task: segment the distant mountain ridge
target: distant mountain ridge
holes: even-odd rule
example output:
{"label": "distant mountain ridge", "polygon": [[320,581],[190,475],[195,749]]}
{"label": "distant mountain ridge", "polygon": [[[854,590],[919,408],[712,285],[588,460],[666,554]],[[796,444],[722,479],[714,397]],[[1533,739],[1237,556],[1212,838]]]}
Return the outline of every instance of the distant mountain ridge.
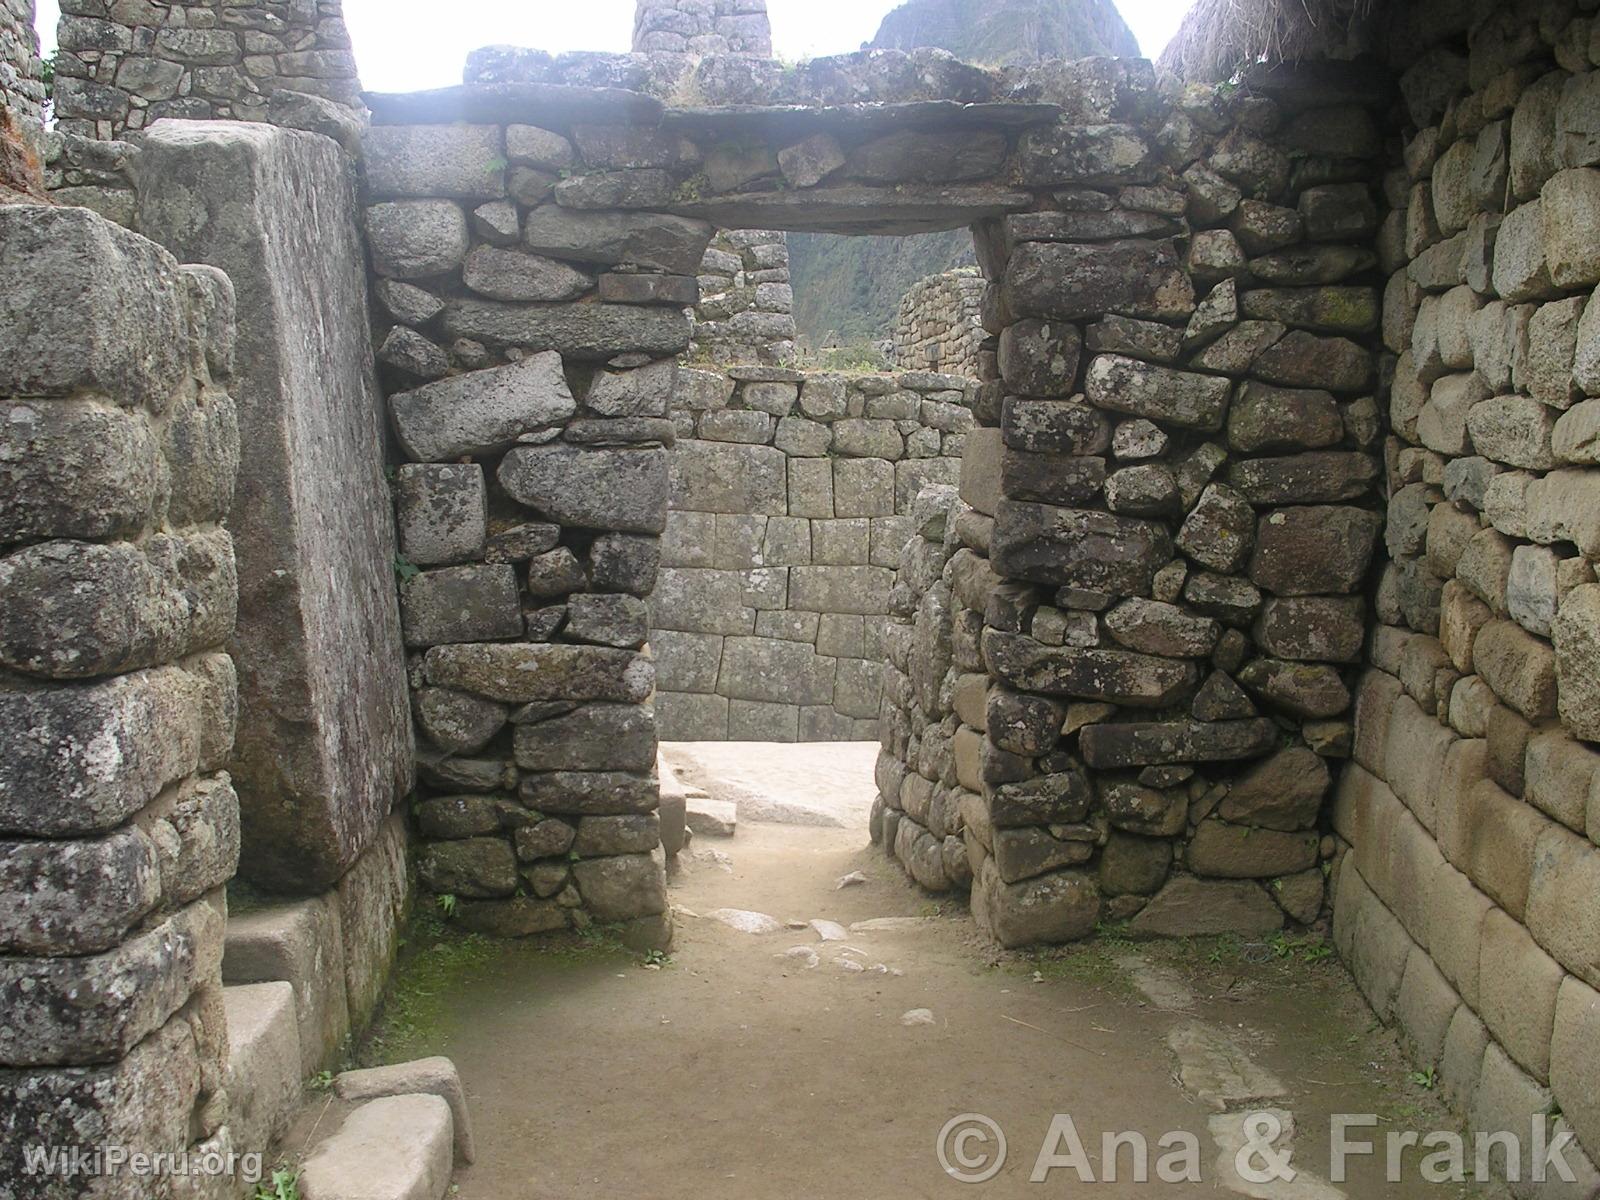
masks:
{"label": "distant mountain ridge", "polygon": [[1111,0],[909,0],[886,16],[869,48],[906,50],[929,46],[945,49],[964,61],[993,65],[1023,63],[1054,58],[1074,59],[1099,56],[1138,57],[1139,43]]}
{"label": "distant mountain ridge", "polygon": [[[909,0],[886,16],[869,47],[908,50],[920,47],[943,48],[965,61],[989,65],[1019,64],[1051,58],[1072,59],[1101,56],[1137,57],[1141,50],[1112,0]],[[791,235],[789,241],[796,320],[802,342],[816,348],[832,336],[847,344],[888,337],[902,295],[919,279],[975,262],[970,233],[957,231],[908,239]]]}

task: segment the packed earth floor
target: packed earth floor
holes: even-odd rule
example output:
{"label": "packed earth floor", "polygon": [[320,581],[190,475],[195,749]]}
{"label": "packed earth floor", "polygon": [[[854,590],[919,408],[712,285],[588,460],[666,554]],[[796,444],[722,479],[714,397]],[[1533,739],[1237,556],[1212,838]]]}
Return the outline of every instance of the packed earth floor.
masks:
{"label": "packed earth floor", "polygon": [[[1391,1034],[1380,1027],[1336,960],[1316,939],[1131,943],[1108,931],[1092,946],[1010,955],[983,943],[958,905],[930,901],[866,837],[874,746],[866,744],[664,746],[663,757],[684,783],[738,806],[736,837],[695,836],[672,875],[677,937],[670,955],[638,956],[598,936],[565,946],[479,942],[428,920],[413,934],[382,1021],[363,1053],[372,1062],[443,1053],[456,1061],[469,1096],[481,1154],[458,1178],[459,1200],[555,1200],[621,1195],[677,1198],[1018,1196],[1248,1196],[1301,1200],[1484,1196],[1481,1188],[1421,1183],[1415,1150],[1405,1155],[1402,1183],[1387,1182],[1383,1157],[1352,1160],[1347,1182],[1329,1184],[1332,1114],[1375,1114],[1378,1126],[1351,1134],[1383,1145],[1390,1131],[1453,1129],[1427,1078],[1410,1073]],[[947,1175],[935,1147],[947,1122],[980,1113],[1007,1134],[1008,1157],[996,1176],[976,1188]],[[1288,1128],[1275,1150],[1292,1151],[1296,1180],[1249,1184],[1232,1171],[1250,1114],[1271,1111]],[[1069,1115],[1086,1151],[1083,1166],[1055,1166],[1044,1184],[1030,1182],[1055,1114]],[[1174,1130],[1194,1135],[1202,1182],[1162,1183],[1160,1136]],[[1150,1182],[1137,1182],[1130,1150],[1123,1149],[1114,1181],[1102,1152],[1102,1134],[1137,1130],[1149,1139]],[[996,1142],[949,1141],[951,1168],[981,1174]],[[1071,1158],[1071,1140],[1050,1139],[1054,1154]]]}

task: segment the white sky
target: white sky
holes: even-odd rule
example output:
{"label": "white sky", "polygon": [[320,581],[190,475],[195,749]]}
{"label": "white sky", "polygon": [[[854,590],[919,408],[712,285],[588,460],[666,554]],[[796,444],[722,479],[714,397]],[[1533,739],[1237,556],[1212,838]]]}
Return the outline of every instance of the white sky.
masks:
{"label": "white sky", "polygon": [[[635,0],[343,0],[365,87],[380,91],[406,91],[459,83],[466,53],[479,46],[497,43],[520,45],[553,51],[586,50],[627,51],[630,47]],[[769,0],[776,52],[788,60],[854,51],[874,36],[881,20],[900,0]],[[1116,0],[1147,57],[1156,57],[1171,37],[1192,0]],[[47,54],[53,45],[58,12],[57,0],[38,0],[39,24]]]}

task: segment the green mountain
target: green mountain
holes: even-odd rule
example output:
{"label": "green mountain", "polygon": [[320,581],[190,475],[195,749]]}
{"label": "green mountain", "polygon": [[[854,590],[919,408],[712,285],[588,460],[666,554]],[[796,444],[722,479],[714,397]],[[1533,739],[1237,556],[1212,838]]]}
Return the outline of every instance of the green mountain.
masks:
{"label": "green mountain", "polygon": [[901,299],[913,284],[926,277],[976,262],[970,233],[963,229],[951,232],[904,237],[852,237],[799,233],[789,234],[790,265],[796,324],[804,343],[813,348],[832,343],[850,345],[888,337]]}
{"label": "green mountain", "polygon": [[[902,295],[919,279],[975,262],[970,233],[959,231],[906,238],[855,238],[791,233],[789,243],[796,321],[802,344],[815,348],[831,339],[846,344],[888,337]],[[868,48],[910,49],[929,46],[946,49],[964,61],[993,65],[1024,63],[1047,58],[1075,59],[1098,56],[1138,57],[1140,47],[1111,0],[910,0],[888,14]]]}

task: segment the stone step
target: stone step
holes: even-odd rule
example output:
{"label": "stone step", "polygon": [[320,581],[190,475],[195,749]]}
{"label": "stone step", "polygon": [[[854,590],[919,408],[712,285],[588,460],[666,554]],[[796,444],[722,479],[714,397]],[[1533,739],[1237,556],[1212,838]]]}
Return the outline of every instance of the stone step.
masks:
{"label": "stone step", "polygon": [[235,1148],[242,1153],[260,1152],[265,1156],[286,1128],[302,1094],[302,1062],[293,986],[282,981],[226,987],[223,994],[229,1041],[226,1089],[232,1104],[231,1126]]}
{"label": "stone step", "polygon": [[688,842],[686,809],[688,797],[696,791],[680,779],[662,755],[657,755],[657,767],[660,795],[659,819],[662,845],[668,855],[677,854]]}
{"label": "stone step", "polygon": [[449,1104],[436,1095],[405,1095],[375,1099],[360,1106],[346,1118],[338,1131],[318,1145],[301,1167],[298,1184],[302,1200],[442,1200],[451,1185],[453,1121]]}
{"label": "stone step", "polygon": [[385,1097],[421,1094],[438,1096],[446,1101],[450,1108],[453,1122],[455,1155],[459,1164],[471,1164],[475,1157],[474,1143],[464,1090],[456,1067],[448,1057],[435,1056],[410,1062],[375,1068],[342,1072],[334,1081],[335,1094],[342,1100],[363,1101]]}
{"label": "stone step", "polygon": [[333,1059],[351,1030],[345,978],[345,964],[336,894],[331,893],[318,898],[265,908],[229,917],[222,970],[225,985],[284,981],[293,986],[303,1077],[309,1077]]}
{"label": "stone step", "polygon": [[708,836],[733,837],[737,830],[737,808],[735,802],[715,800],[704,796],[690,796],[686,804],[686,817],[688,828],[694,833]]}

